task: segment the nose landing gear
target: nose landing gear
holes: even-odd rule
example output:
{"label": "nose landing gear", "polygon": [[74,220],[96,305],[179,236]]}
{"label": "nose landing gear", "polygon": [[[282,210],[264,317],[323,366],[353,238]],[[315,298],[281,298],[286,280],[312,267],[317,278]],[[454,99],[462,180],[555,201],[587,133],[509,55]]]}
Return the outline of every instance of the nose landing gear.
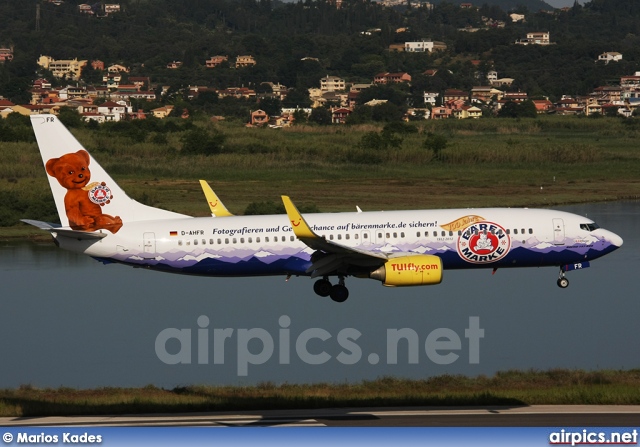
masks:
{"label": "nose landing gear", "polygon": [[559,277],[557,281],[557,285],[561,288],[567,288],[569,285],[569,281],[565,276],[565,272],[561,267]]}

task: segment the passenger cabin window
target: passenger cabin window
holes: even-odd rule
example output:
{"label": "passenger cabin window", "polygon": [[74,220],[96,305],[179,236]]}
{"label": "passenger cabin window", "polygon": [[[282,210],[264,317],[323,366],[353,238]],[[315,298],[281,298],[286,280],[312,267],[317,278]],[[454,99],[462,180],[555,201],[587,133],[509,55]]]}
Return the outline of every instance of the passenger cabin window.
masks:
{"label": "passenger cabin window", "polygon": [[514,234],[518,234],[518,230],[516,229],[514,229]]}
{"label": "passenger cabin window", "polygon": [[529,234],[533,234],[533,230],[531,227],[529,230]]}
{"label": "passenger cabin window", "polygon": [[290,236],[290,241],[294,241],[295,237],[294,239],[294,236]]}

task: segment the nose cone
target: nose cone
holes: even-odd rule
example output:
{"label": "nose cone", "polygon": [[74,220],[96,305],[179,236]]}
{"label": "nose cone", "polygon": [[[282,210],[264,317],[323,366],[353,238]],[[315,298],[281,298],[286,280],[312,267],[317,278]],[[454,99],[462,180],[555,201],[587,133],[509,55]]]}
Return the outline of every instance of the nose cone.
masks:
{"label": "nose cone", "polygon": [[619,248],[621,247],[623,243],[623,239],[621,237],[614,233],[610,231],[606,230],[602,230],[602,234],[606,240],[616,247]]}
{"label": "nose cone", "polygon": [[611,240],[612,244],[618,247],[621,247],[623,244],[623,240],[621,237],[614,233],[611,233]]}

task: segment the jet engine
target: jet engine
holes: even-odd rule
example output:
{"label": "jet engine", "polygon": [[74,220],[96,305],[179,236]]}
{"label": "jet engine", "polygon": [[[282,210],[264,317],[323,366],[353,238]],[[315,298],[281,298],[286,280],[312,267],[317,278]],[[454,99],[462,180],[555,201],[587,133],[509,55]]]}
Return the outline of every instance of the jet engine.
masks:
{"label": "jet engine", "polygon": [[403,256],[390,259],[382,266],[370,273],[369,277],[380,281],[386,286],[406,286],[429,285],[439,284],[442,280],[442,262],[439,257],[431,255],[413,255],[411,256]]}

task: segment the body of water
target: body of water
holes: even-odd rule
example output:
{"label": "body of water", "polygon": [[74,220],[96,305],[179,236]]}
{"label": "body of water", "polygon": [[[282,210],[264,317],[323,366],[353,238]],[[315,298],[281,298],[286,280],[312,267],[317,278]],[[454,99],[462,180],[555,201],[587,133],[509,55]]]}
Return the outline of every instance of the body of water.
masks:
{"label": "body of water", "polygon": [[492,374],[500,370],[566,368],[595,369],[638,369],[640,303],[635,282],[640,259],[640,202],[617,202],[562,207],[567,211],[585,215],[625,239],[621,249],[592,263],[590,269],[568,273],[571,284],[567,290],[556,287],[557,268],[501,269],[493,276],[490,269],[446,271],[441,286],[386,289],[374,280],[348,279],[351,297],[342,305],[315,295],[312,290],[313,280],[306,278],[206,278],[166,274],[116,265],[103,265],[87,257],[59,250],[51,243],[8,242],[0,246],[0,387],[14,387],[24,384],[46,387],[142,386],[148,384],[166,387],[193,384],[253,384],[263,381],[299,383],[360,381],[387,375],[415,378],[444,374]]}

